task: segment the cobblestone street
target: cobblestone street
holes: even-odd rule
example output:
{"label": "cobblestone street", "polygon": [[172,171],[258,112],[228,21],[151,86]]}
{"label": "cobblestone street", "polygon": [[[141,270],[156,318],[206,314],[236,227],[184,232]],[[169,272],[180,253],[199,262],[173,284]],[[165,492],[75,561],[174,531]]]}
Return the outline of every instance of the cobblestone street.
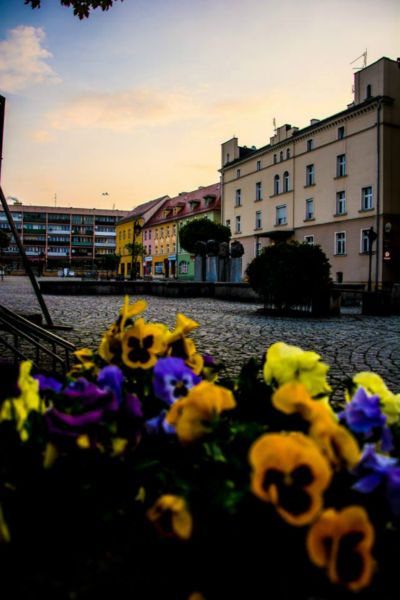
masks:
{"label": "cobblestone street", "polygon": [[[395,392],[400,392],[400,317],[365,317],[349,309],[339,317],[319,319],[287,318],[266,316],[256,313],[262,305],[197,298],[176,299],[146,296],[149,306],[145,316],[148,321],[162,321],[172,328],[176,312],[182,312],[200,323],[200,328],[192,334],[200,352],[209,353],[224,363],[228,374],[235,375],[245,359],[254,356],[261,356],[269,345],[278,340],[317,351],[330,366],[330,382],[338,394],[346,376],[362,370],[374,370],[382,376],[391,390]],[[45,301],[55,324],[73,325],[73,331],[55,331],[60,335],[80,346],[95,348],[99,343],[102,333],[115,319],[123,300],[122,296],[45,296]],[[6,277],[0,284],[0,304],[17,311],[27,313],[41,312],[28,278]]]}

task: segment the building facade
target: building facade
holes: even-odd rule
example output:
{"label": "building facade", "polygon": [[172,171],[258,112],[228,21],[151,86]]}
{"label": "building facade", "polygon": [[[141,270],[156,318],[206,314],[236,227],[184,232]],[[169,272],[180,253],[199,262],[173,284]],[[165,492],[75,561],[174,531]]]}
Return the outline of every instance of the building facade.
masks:
{"label": "building facade", "polygon": [[144,259],[144,268],[147,275],[185,280],[194,280],[194,258],[179,245],[179,230],[187,223],[195,219],[205,217],[217,223],[221,222],[221,194],[220,183],[207,186],[203,186],[191,192],[182,192],[176,197],[168,199],[155,213],[143,229],[143,241],[146,251]]}
{"label": "building facade", "polygon": [[145,272],[143,265],[143,260],[145,252],[144,247],[144,230],[149,220],[158,209],[165,204],[169,196],[165,196],[149,201],[137,206],[122,219],[121,219],[116,228],[116,250],[117,254],[120,258],[119,268],[118,272],[122,277],[131,278],[142,277]]}
{"label": "building facade", "polygon": [[[75,269],[89,269],[100,268],[108,263],[105,258],[116,254],[116,225],[119,220],[126,215],[128,211],[97,209],[86,209],[38,206],[31,206],[16,204],[9,208],[27,256],[33,264],[40,267],[40,271],[49,270],[58,270],[62,268]],[[11,235],[11,242],[8,248],[3,250],[3,263],[13,270],[22,269],[22,261],[15,240]],[[7,233],[11,232],[6,214],[0,210],[0,228]]]}
{"label": "building facade", "polygon": [[397,166],[400,149],[400,62],[382,58],[373,64],[355,73],[354,100],[345,110],[322,120],[312,119],[310,125],[300,130],[289,125],[278,127],[269,144],[258,149],[239,147],[237,137],[222,144],[222,221],[231,227],[233,239],[237,239],[244,245],[243,276],[247,266],[263,246],[282,240],[294,239],[303,242],[319,244],[327,255],[332,267],[332,277],[338,281],[367,284],[370,280],[375,286],[388,285],[400,280],[400,171]]}

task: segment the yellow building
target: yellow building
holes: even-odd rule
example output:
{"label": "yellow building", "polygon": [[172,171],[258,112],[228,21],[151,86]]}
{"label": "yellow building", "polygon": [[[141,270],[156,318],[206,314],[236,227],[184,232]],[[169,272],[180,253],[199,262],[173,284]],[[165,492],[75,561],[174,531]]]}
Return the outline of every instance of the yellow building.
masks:
{"label": "yellow building", "polygon": [[120,275],[129,279],[138,277],[142,277],[145,272],[143,265],[145,255],[143,230],[149,220],[168,198],[168,196],[149,201],[138,206],[117,224],[116,229],[116,254],[121,257],[118,272]]}

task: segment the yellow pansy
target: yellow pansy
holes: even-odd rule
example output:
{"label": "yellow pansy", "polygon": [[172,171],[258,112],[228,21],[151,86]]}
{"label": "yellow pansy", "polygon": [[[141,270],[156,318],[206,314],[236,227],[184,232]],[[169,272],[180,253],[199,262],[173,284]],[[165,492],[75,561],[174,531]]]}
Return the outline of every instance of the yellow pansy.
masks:
{"label": "yellow pansy", "polygon": [[129,304],[129,297],[127,294],[124,299],[124,303],[120,311],[120,316],[118,321],[117,321],[120,331],[124,331],[127,321],[140,314],[147,309],[147,302],[142,299],[136,300],[133,304]]}
{"label": "yellow pansy", "polygon": [[331,481],[332,471],[328,462],[314,442],[302,433],[294,432],[291,433],[271,433],[265,434],[255,441],[249,452],[249,461],[252,467],[251,490],[260,499],[273,505],[282,518],[292,525],[300,526],[310,523],[323,507],[323,494]]}
{"label": "yellow pansy", "polygon": [[361,452],[358,444],[356,440],[349,430],[343,426],[336,423],[331,419],[321,418],[316,418],[311,424],[308,434],[315,442],[329,461],[331,465],[337,468],[343,467],[350,469],[354,468],[359,462],[361,458]]}
{"label": "yellow pansy", "polygon": [[182,497],[170,494],[166,494],[161,496],[147,512],[147,517],[155,526],[161,534],[167,537],[176,537],[186,541],[191,537],[193,526],[193,520],[185,501]]}
{"label": "yellow pansy", "polygon": [[165,336],[167,329],[163,324],[146,323],[143,318],[135,320],[134,324],[125,331],[122,338],[122,360],[127,367],[147,369],[153,367],[157,361],[157,355],[161,353],[165,350]]}
{"label": "yellow pansy", "polygon": [[306,544],[310,560],[316,565],[326,570],[329,580],[335,584],[340,584],[352,591],[358,591],[368,586],[372,578],[375,563],[372,557],[371,552],[374,541],[374,530],[369,520],[368,515],[362,506],[349,506],[340,511],[329,509],[323,512],[318,519],[311,527],[308,533]]}
{"label": "yellow pansy", "polygon": [[275,391],[272,396],[272,403],[275,408],[288,415],[297,413],[304,419],[309,422],[315,421],[316,419],[325,418],[336,423],[337,418],[333,410],[330,406],[326,399],[314,400],[303,383],[293,381],[284,384]]}
{"label": "yellow pansy", "polygon": [[181,313],[177,313],[175,329],[172,332],[168,332],[165,339],[168,348],[167,353],[170,356],[182,358],[185,362],[193,371],[196,375],[199,375],[203,369],[204,361],[201,355],[197,352],[195,344],[192,339],[185,337],[188,333],[199,326],[199,324]]}
{"label": "yellow pansy", "polygon": [[375,395],[379,396],[383,412],[387,417],[387,423],[391,425],[398,422],[400,414],[400,394],[393,394],[388,388],[380,376],[372,372],[360,372],[353,377],[352,380],[354,385],[353,394],[346,393],[346,400],[350,401],[359,387],[363,387],[366,391],[368,395]]}
{"label": "yellow pansy", "polygon": [[122,352],[122,341],[121,343],[122,336],[117,326],[114,323],[105,333],[103,336],[99,346],[98,352],[101,358],[108,363],[112,363],[117,361],[120,357]]}
{"label": "yellow pansy", "polygon": [[39,382],[30,375],[32,365],[31,361],[23,361],[20,365],[20,369],[18,381],[18,386],[20,390],[20,396],[16,398],[8,399],[4,401],[0,411],[0,420],[14,420],[16,424],[16,428],[22,440],[26,441],[29,436],[26,425],[30,412],[33,411],[43,413],[46,407],[39,395]]}
{"label": "yellow pansy", "polygon": [[230,410],[236,407],[236,402],[231,391],[227,389],[207,381],[202,381],[197,385],[190,389],[188,395],[172,404],[166,418],[167,423],[175,427],[178,438],[184,443],[192,442],[206,435],[210,430],[209,424],[215,416],[226,410]]}
{"label": "yellow pansy", "polygon": [[280,386],[291,381],[298,381],[304,384],[311,396],[316,396],[328,394],[331,390],[326,378],[329,366],[323,363],[320,356],[316,353],[312,351],[304,351],[300,348],[286,344],[282,342],[277,342],[270,347],[267,352],[264,368],[264,379],[268,385]]}

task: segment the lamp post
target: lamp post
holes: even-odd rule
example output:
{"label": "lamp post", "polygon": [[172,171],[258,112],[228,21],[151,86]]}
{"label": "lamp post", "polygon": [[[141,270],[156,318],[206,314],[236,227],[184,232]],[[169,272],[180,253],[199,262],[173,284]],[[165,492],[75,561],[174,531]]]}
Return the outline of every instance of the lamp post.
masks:
{"label": "lamp post", "polygon": [[367,234],[369,242],[368,247],[369,262],[368,277],[368,282],[367,291],[369,292],[371,291],[372,283],[372,256],[373,252],[372,247],[373,243],[377,238],[377,233],[375,232],[373,227],[371,226]]}
{"label": "lamp post", "polygon": [[139,221],[134,221],[133,226],[133,240],[131,248],[131,256],[132,260],[131,271],[131,280],[135,280],[136,278],[136,239],[140,233],[142,229],[142,227]]}

